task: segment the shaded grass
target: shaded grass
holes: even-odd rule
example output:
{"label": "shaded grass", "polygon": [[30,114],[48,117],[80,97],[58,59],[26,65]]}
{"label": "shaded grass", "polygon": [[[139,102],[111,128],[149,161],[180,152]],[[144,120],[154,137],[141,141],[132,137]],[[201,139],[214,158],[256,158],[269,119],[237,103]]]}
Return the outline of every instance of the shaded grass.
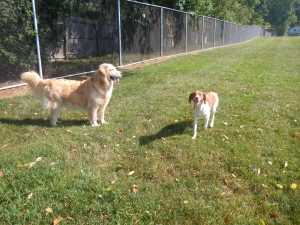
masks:
{"label": "shaded grass", "polygon": [[[61,126],[51,128],[48,113],[41,111],[41,104],[30,95],[26,96],[1,100],[0,132],[2,137],[0,141],[0,169],[5,175],[0,181],[0,224],[49,224],[58,216],[65,218],[61,223],[68,224],[252,224],[300,224],[299,188],[290,189],[292,183],[299,183],[300,173],[299,150],[300,122],[299,85],[299,38],[295,37],[260,38],[248,43],[172,58],[164,62],[127,71],[119,84],[115,86],[114,94],[105,116],[109,124],[94,128],[89,125],[85,114],[63,109],[60,114]],[[192,140],[191,107],[188,102],[188,93],[195,90],[219,92],[220,100],[214,128],[204,132],[199,129],[197,140]],[[31,168],[23,165],[34,161],[39,157],[44,158]],[[51,207],[54,212],[46,215],[46,207]],[[277,188],[276,184],[284,185],[282,189]],[[133,175],[128,175],[129,171],[134,171]],[[27,198],[31,192],[33,198]]]}

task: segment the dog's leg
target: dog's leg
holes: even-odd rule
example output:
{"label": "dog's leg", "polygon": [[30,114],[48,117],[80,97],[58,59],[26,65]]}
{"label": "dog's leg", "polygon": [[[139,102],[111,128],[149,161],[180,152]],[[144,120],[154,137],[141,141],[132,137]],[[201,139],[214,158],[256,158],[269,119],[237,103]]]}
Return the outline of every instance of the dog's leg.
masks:
{"label": "dog's leg", "polygon": [[213,128],[214,124],[215,112],[212,112],[212,116],[211,121],[209,127],[212,128]]}
{"label": "dog's leg", "polygon": [[94,127],[100,126],[99,125],[97,122],[97,108],[91,108],[90,110],[89,108],[88,115],[88,116],[90,120],[91,125]]}
{"label": "dog's leg", "polygon": [[206,114],[208,115],[205,115],[204,120],[205,120],[203,128],[205,131],[207,129],[210,116],[210,114]]}
{"label": "dog's leg", "polygon": [[192,139],[195,139],[197,134],[197,126],[198,118],[196,117],[194,117],[193,127],[194,131],[193,129],[193,134]]}
{"label": "dog's leg", "polygon": [[105,121],[104,116],[105,111],[106,107],[107,104],[103,105],[105,106],[99,107],[98,112],[98,117],[101,123],[103,124],[107,124],[109,123]]}
{"label": "dog's leg", "polygon": [[52,126],[57,126],[57,122],[60,122],[57,119],[59,111],[61,110],[62,106],[62,104],[52,103],[52,105],[50,109],[50,121]]}
{"label": "dog's leg", "polygon": [[214,126],[214,122],[216,110],[218,105],[218,97],[217,100],[214,105],[213,105],[211,110],[212,116],[211,121],[209,126],[212,128]]}

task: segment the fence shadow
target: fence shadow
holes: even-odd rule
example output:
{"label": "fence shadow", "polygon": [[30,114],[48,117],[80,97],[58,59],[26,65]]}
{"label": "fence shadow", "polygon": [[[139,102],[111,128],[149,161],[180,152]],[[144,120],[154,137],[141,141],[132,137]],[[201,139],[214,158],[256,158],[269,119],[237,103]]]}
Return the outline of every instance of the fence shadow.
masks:
{"label": "fence shadow", "polygon": [[139,139],[139,144],[142,145],[146,145],[158,139],[163,138],[164,138],[176,135],[181,135],[183,134],[186,127],[190,127],[191,125],[191,121],[189,120],[187,121],[185,121],[173,123],[166,126],[156,133],[152,135],[146,136],[141,136]]}
{"label": "fence shadow", "polygon": [[[52,127],[49,119],[38,119],[40,118],[34,119],[30,118],[20,119],[16,119],[0,118],[0,124],[6,124],[18,126],[31,126],[48,127]],[[58,127],[65,126],[63,127],[74,126],[81,126],[86,125],[88,124],[88,120],[60,120],[60,123],[58,123]]]}

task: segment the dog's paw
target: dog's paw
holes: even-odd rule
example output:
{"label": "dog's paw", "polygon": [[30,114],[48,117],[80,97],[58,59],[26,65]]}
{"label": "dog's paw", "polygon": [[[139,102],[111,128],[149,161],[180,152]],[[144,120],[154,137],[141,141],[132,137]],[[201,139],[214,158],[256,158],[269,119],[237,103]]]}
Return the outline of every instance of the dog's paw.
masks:
{"label": "dog's paw", "polygon": [[102,119],[101,124],[107,124],[109,123],[104,120],[103,121]]}
{"label": "dog's paw", "polygon": [[92,123],[92,127],[98,127],[100,125],[97,123]]}
{"label": "dog's paw", "polygon": [[191,139],[196,139],[196,135],[195,135],[191,137],[193,138]]}

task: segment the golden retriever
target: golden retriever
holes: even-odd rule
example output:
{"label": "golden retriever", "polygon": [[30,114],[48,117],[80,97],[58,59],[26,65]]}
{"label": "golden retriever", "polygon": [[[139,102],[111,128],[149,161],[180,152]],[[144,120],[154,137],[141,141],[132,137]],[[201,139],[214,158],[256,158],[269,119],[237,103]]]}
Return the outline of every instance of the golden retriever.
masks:
{"label": "golden retriever", "polygon": [[52,126],[56,126],[58,121],[57,118],[59,112],[64,105],[75,110],[86,110],[88,115],[89,120],[92,126],[99,126],[97,120],[99,119],[101,123],[106,123],[104,117],[104,113],[112,95],[113,88],[113,84],[119,82],[119,78],[122,78],[122,73],[119,71],[111,64],[104,63],[100,65],[98,70],[96,70],[93,76],[84,81],[69,80],[63,79],[44,80],[35,72],[26,72],[21,75],[21,79],[27,83],[36,97],[42,100],[43,108],[50,110],[50,121]]}

